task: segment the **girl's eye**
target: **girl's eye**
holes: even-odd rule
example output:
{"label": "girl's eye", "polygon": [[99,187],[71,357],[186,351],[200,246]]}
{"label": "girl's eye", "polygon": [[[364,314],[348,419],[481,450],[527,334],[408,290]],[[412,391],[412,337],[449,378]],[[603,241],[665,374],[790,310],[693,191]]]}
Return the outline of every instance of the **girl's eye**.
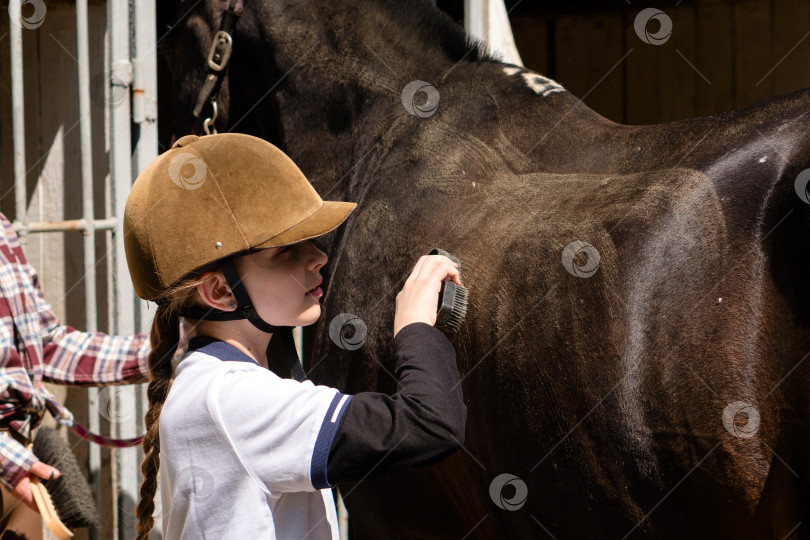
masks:
{"label": "girl's eye", "polygon": [[275,258],[279,258],[281,257],[288,251],[289,247],[281,247],[274,253],[270,255],[271,259]]}

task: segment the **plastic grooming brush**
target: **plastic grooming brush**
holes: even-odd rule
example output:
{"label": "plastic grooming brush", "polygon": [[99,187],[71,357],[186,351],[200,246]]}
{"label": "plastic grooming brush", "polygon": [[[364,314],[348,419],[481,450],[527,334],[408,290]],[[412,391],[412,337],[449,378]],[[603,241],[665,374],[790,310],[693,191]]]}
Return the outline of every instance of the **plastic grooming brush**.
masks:
{"label": "plastic grooming brush", "polygon": [[32,494],[44,521],[52,533],[61,540],[74,537],[71,530],[83,527],[98,526],[98,511],[90,489],[67,442],[53,428],[43,427],[39,429],[32,445],[32,451],[40,461],[59,470],[61,475],[55,479],[40,480],[32,477],[31,488]]}
{"label": "plastic grooming brush", "polygon": [[[441,290],[439,296],[437,316],[435,327],[444,331],[457,332],[466,315],[468,295],[468,289],[462,285],[456,285],[450,277],[443,281]],[[443,255],[458,264],[459,276],[461,279],[461,263],[457,258],[442,249],[435,248],[430,251],[429,255]]]}

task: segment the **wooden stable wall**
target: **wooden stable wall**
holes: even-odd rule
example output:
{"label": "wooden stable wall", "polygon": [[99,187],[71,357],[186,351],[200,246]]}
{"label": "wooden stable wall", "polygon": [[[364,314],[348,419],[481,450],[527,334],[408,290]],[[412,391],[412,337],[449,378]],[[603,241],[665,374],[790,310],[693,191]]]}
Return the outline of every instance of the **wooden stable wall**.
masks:
{"label": "wooden stable wall", "polygon": [[[517,47],[526,67],[555,79],[597,112],[617,122],[633,124],[651,124],[719,113],[810,86],[810,0],[686,0],[666,2],[629,2],[622,0],[604,2],[521,0],[506,0]],[[633,25],[636,15],[645,7],[656,7],[672,18],[673,28],[671,38],[662,45],[648,45],[636,35]],[[462,22],[459,0],[437,2],[458,22]],[[651,21],[649,31],[658,31],[657,23]]]}

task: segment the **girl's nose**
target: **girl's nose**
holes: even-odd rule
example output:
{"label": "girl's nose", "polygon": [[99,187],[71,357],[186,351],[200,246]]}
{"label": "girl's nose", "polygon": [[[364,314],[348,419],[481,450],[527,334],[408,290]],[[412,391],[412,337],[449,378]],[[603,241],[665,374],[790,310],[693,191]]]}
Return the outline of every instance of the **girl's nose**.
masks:
{"label": "girl's nose", "polygon": [[312,259],[316,267],[324,266],[328,260],[327,254],[316,245],[314,243],[310,242],[313,248],[313,254]]}

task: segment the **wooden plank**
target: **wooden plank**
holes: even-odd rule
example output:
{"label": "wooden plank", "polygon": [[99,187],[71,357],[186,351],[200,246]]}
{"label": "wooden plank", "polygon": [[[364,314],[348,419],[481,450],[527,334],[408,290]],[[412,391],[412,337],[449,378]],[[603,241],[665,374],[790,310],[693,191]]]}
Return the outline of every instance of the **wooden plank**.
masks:
{"label": "wooden plank", "polygon": [[772,11],[773,17],[771,28],[771,55],[772,71],[761,84],[769,83],[770,95],[779,95],[810,87],[810,19],[810,2],[806,0],[772,0],[773,7]]}
{"label": "wooden plank", "polygon": [[770,60],[771,37],[770,26],[770,10],[769,3],[761,0],[740,0],[734,4],[733,13],[735,58],[734,63],[736,88],[734,98],[734,107],[744,107],[771,96],[769,84],[757,84],[773,66]]}
{"label": "wooden plank", "polygon": [[585,100],[588,105],[602,115],[616,122],[621,122],[623,118],[623,74],[626,60],[621,60],[624,53],[622,40],[623,28],[621,12],[614,10],[607,12],[597,12],[588,16],[588,39],[589,49],[585,57],[585,66],[588,83],[588,96]]}
{"label": "wooden plank", "polygon": [[607,12],[593,12],[588,14],[562,15],[555,20],[555,49],[557,72],[554,78],[576,96],[582,98],[587,105],[599,113],[615,121],[622,121],[622,79],[623,67],[617,64],[622,56],[622,24],[621,13],[614,10]]}
{"label": "wooden plank", "polygon": [[579,15],[564,14],[555,18],[554,25],[556,74],[554,78],[576,97],[582,98],[589,89],[588,77],[583,65],[589,50],[589,40],[583,37],[588,36],[586,19]]}
{"label": "wooden plank", "polygon": [[548,61],[550,53],[548,45],[548,33],[546,20],[540,17],[528,16],[518,16],[510,19],[515,42],[525,67],[537,72],[553,78],[549,71],[550,67]]}
{"label": "wooden plank", "polygon": [[3,195],[0,199],[0,211],[10,219],[13,219],[13,196],[8,195],[13,186],[13,161],[12,134],[12,119],[10,60],[9,16],[2,16],[0,20],[0,160],[0,191]]}
{"label": "wooden plank", "polygon": [[[54,221],[82,217],[82,195],[78,180],[81,172],[78,118],[78,78],[75,5],[69,2],[48,3],[47,14],[40,29],[23,31],[24,46],[26,157],[28,173],[28,221]],[[83,258],[82,234],[76,232],[29,235],[25,248],[28,260],[37,269],[44,293],[63,323],[84,329]],[[107,171],[103,103],[94,102],[91,107],[95,217],[103,217],[106,203],[105,178]],[[90,63],[91,76],[103,73],[103,56],[106,22],[105,4],[92,2],[88,11]],[[102,499],[99,504],[102,518],[101,538],[112,538],[114,534],[113,508],[110,502],[114,500],[110,452],[102,452],[100,479]],[[63,387],[49,387],[75,414],[77,421],[87,424],[87,393],[85,389],[69,389]],[[2,148],[4,159],[11,154],[10,104],[2,103],[3,131]],[[111,307],[108,294],[99,294],[98,329],[108,332]],[[99,264],[97,268],[98,286],[101,291],[108,289],[108,264]],[[109,248],[105,241],[106,233],[97,233],[96,260],[101,259]],[[82,443],[75,446],[77,457],[83,469],[87,461],[88,445]],[[4,188],[13,186],[10,162],[3,172]],[[6,38],[0,46],[6,48],[4,59],[9,55]],[[80,531],[76,540],[87,538],[86,531]],[[102,420],[102,429],[106,432],[108,423]],[[10,96],[5,91],[2,99],[10,101]],[[71,444],[79,441],[71,434]],[[13,195],[7,198],[13,204]]]}
{"label": "wooden plank", "polygon": [[697,12],[695,64],[711,83],[709,84],[701,78],[697,83],[695,95],[695,116],[705,116],[725,112],[734,108],[734,93],[733,32],[733,7],[730,0],[703,0],[697,4]]}
{"label": "wooden plank", "polygon": [[625,50],[623,54],[629,53],[625,60],[626,66],[624,73],[625,83],[624,105],[625,115],[624,121],[629,124],[647,124],[658,123],[660,93],[658,72],[659,66],[658,62],[660,45],[654,45],[643,42],[636,33],[634,26],[634,20],[642,8],[638,7],[624,7],[624,20]]}
{"label": "wooden plank", "polygon": [[657,48],[658,53],[660,101],[658,105],[659,113],[656,121],[667,122],[688,118],[695,116],[695,92],[699,81],[703,86],[707,85],[700,74],[702,73],[695,63],[695,8],[693,4],[684,2],[675,7],[667,8],[664,13],[672,19],[672,34],[669,40]]}

